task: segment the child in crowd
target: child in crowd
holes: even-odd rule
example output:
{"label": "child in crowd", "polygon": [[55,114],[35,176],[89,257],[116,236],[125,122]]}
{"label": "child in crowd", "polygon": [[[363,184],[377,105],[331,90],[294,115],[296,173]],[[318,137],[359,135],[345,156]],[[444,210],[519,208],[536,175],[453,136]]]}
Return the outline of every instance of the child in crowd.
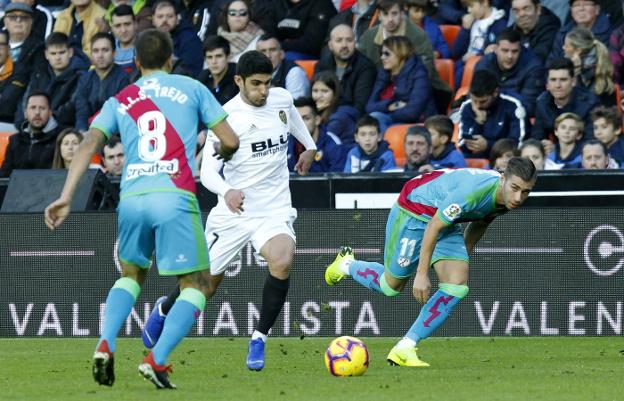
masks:
{"label": "child in crowd", "polygon": [[507,168],[507,164],[510,159],[518,155],[518,151],[516,142],[512,139],[508,138],[501,138],[495,142],[491,149],[489,162],[492,169],[499,171],[503,171]]}
{"label": "child in crowd", "polygon": [[344,171],[346,173],[369,172],[380,172],[396,169],[396,163],[393,154],[386,141],[382,141],[382,137],[377,119],[368,115],[365,115],[359,119],[356,126],[355,139],[356,145],[348,153]]}
{"label": "child in crowd", "polygon": [[456,144],[452,140],[454,127],[450,118],[444,115],[437,115],[428,118],[424,123],[425,127],[430,133],[432,142],[432,153],[430,157],[430,162],[435,169],[444,168],[461,168],[467,166],[466,160],[461,152],[456,148]]}
{"label": "child in crowd", "polygon": [[547,158],[544,146],[539,140],[533,139],[528,139],[521,144],[520,151],[520,155],[521,157],[530,159],[534,164],[537,170],[552,170],[559,169],[563,166],[557,164],[552,160]]}
{"label": "child in crowd", "polygon": [[415,24],[426,32],[432,44],[435,58],[442,58],[447,59],[451,57],[450,50],[438,24],[431,17],[427,15],[432,3],[428,0],[407,0],[406,6],[408,13],[409,19]]}
{"label": "child in crowd", "polygon": [[557,138],[557,142],[548,157],[557,164],[562,165],[562,168],[575,168],[581,163],[581,145],[579,142],[583,135],[584,124],[582,119],[576,114],[567,112],[560,115],[556,118],[554,126],[555,128],[555,135]]}
{"label": "child in crowd", "polygon": [[609,156],[617,162],[621,166],[624,161],[624,139],[622,139],[622,117],[616,107],[612,107],[598,106],[589,114],[593,124],[595,138],[607,146]]}

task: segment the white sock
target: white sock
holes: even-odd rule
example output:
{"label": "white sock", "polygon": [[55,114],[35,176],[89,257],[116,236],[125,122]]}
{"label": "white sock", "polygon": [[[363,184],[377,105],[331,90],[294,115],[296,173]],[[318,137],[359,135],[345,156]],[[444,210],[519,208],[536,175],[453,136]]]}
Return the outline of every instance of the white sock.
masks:
{"label": "white sock", "polygon": [[267,342],[268,336],[256,330],[254,330],[254,331],[251,338],[253,340],[260,338],[265,343]]}
{"label": "white sock", "polygon": [[340,262],[339,268],[341,272],[347,275],[350,275],[349,269],[351,264],[354,260],[352,259],[343,260],[341,264]]}
{"label": "white sock", "polygon": [[397,344],[398,347],[416,347],[417,343],[414,340],[407,337],[403,337]]}

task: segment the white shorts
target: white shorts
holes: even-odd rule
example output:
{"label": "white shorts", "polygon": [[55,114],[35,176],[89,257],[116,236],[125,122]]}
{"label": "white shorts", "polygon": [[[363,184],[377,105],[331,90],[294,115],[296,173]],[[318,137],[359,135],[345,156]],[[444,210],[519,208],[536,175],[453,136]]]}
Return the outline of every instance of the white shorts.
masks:
{"label": "white shorts", "polygon": [[233,262],[239,258],[241,251],[249,241],[258,254],[263,245],[272,238],[280,234],[289,235],[296,243],[296,238],[293,226],[297,216],[297,210],[292,207],[289,213],[269,216],[219,215],[209,214],[206,224],[205,234],[209,250],[211,276],[223,273],[229,266]]}

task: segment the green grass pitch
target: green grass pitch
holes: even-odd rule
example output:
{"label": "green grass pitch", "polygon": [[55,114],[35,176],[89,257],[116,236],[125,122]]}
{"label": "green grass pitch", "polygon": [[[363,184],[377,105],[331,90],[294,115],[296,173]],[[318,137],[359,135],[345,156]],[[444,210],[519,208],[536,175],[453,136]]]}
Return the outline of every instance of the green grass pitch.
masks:
{"label": "green grass pitch", "polygon": [[624,339],[620,337],[543,337],[539,338],[432,338],[422,344],[419,355],[433,366],[423,369],[387,366],[385,357],[396,339],[382,338],[363,338],[369,348],[372,361],[365,376],[350,378],[331,377],[324,367],[323,353],[331,338],[270,338],[267,348],[267,364],[263,372],[248,371],[244,365],[247,343],[245,338],[193,338],[185,340],[171,357],[175,369],[170,379],[179,386],[177,391],[158,390],[138,376],[136,369],[144,351],[139,339],[120,339],[115,359],[116,381],[112,388],[97,385],[90,376],[91,359],[96,339],[0,339],[0,401],[64,400],[148,401],[241,400],[263,401],[298,400],[326,401],[331,400],[393,400],[486,401],[490,400],[555,401],[619,401],[624,400]]}

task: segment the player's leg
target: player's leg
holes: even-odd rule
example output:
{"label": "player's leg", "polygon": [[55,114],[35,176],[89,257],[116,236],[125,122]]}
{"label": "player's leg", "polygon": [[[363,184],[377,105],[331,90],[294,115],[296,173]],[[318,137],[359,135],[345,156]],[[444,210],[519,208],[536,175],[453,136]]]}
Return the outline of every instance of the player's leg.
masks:
{"label": "player's leg", "polygon": [[[416,354],[416,345],[421,341],[427,338],[446,321],[456,306],[468,293],[468,257],[460,229],[456,228],[455,230],[439,239],[433,254],[432,263],[439,280],[439,288],[422,307],[419,315],[406,334],[393,349],[387,359],[392,363],[403,366],[427,366],[429,365],[419,360]],[[401,359],[406,357],[413,362],[407,363]]]}
{"label": "player's leg", "polygon": [[[246,245],[251,236],[253,225],[249,224],[248,219],[240,216],[219,216],[211,213],[207,219],[204,237],[209,249],[210,267],[210,276],[204,295],[209,300],[215,293],[223,278],[224,273],[228,266],[239,257],[240,250]],[[152,348],[160,337],[166,317],[180,294],[180,288],[178,284],[167,297],[162,297],[158,299],[142,331],[143,344],[148,348]]]}
{"label": "player's leg", "polygon": [[141,290],[141,286],[146,276],[154,246],[153,235],[148,218],[144,212],[143,203],[140,196],[133,196],[125,199],[120,203],[118,219],[119,243],[118,255],[122,266],[122,277],[114,283],[107,297],[102,334],[97,344],[93,359],[93,376],[97,383],[111,386],[114,381],[114,364],[113,355],[116,349],[116,338],[121,327],[129,315]]}
{"label": "player's leg", "polygon": [[139,366],[139,371],[142,376],[150,381],[158,388],[176,388],[169,380],[170,367],[166,364],[170,354],[190,330],[205,306],[205,292],[208,285],[208,270],[209,266],[208,251],[200,218],[199,206],[195,198],[174,193],[158,193],[158,202],[151,202],[150,207],[154,216],[156,245],[156,256],[159,273],[166,276],[177,275],[181,289],[180,295],[166,317],[162,333],[155,346]]}
{"label": "player's leg", "polygon": [[328,285],[333,285],[345,277],[349,276],[362,285],[370,289],[388,296],[394,296],[398,295],[413,272],[415,267],[418,256],[416,252],[424,227],[425,223],[413,218],[406,212],[395,205],[391,210],[387,220],[385,237],[384,254],[384,264],[372,262],[356,260],[350,248],[343,248],[333,263],[326,269],[325,278]]}
{"label": "player's leg", "polygon": [[288,234],[278,234],[266,242],[260,249],[260,255],[268,262],[269,270],[263,289],[260,319],[249,344],[247,363],[248,368],[254,370],[261,370],[264,366],[264,350],[268,334],[275,322],[284,305],[289,289],[289,276],[295,249],[295,242],[292,236]]}

